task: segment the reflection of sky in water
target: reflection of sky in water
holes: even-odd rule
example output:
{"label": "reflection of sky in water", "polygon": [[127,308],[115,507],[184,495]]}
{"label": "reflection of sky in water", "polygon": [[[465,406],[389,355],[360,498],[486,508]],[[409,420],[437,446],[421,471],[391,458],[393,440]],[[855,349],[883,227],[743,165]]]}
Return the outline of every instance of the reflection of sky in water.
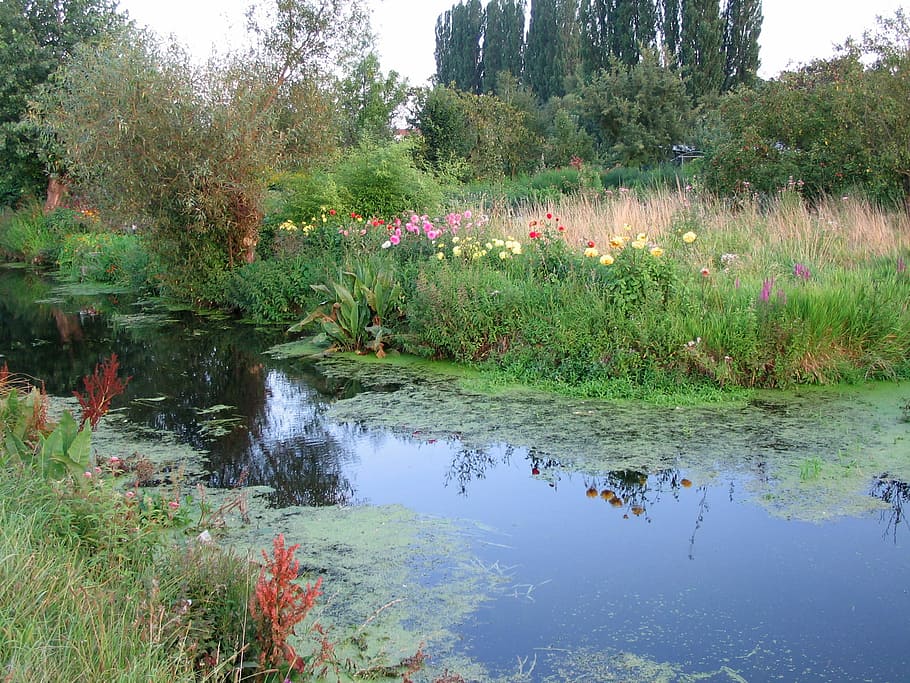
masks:
{"label": "reflection of sky in water", "polygon": [[450,471],[453,452],[447,443],[412,444],[388,436],[362,437],[356,449],[361,457],[350,477],[359,498],[376,504],[402,502],[424,513],[479,521],[493,529],[476,538],[477,561],[503,575],[502,592],[462,628],[468,653],[506,672],[515,672],[517,657],[539,657],[537,672],[544,674],[547,648],[630,651],[653,660],[679,663],[687,672],[714,671],[725,664],[749,680],[894,681],[904,678],[910,637],[908,624],[910,559],[905,537],[886,536],[877,512],[820,524],[774,518],[739,492],[742,482],[732,476],[721,485],[668,489],[648,496],[647,511],[640,518],[585,495],[586,479],[577,475],[563,478],[555,488],[531,476],[523,450],[508,456],[501,447],[491,454],[499,464],[469,485],[467,495],[460,495],[456,486],[440,487]]}
{"label": "reflection of sky in water", "polygon": [[[896,519],[901,502],[910,498],[906,483],[883,479],[869,485],[891,508],[820,523],[789,521],[756,504],[769,490],[759,465],[772,450],[761,438],[800,444],[809,454],[815,452],[783,429],[793,415],[777,415],[778,430],[761,434],[744,417],[733,427],[692,417],[692,437],[667,431],[658,445],[703,441],[717,457],[735,441],[741,460],[708,458],[721,472],[707,484],[694,472],[652,474],[643,487],[632,474],[629,487],[646,509],[639,518],[631,514],[627,490],[623,507],[613,507],[599,496],[585,496],[586,488],[616,488],[627,479],[602,471],[596,481],[569,468],[555,472],[526,448],[468,447],[453,438],[428,443],[429,435],[408,436],[332,422],[326,397],[345,390],[293,363],[268,362],[260,353],[267,345],[248,330],[204,328],[200,334],[189,326],[111,330],[99,317],[81,318],[66,309],[81,332],[61,345],[58,304],[11,306],[11,297],[0,301],[0,357],[47,380],[52,392],[65,395],[102,355],[119,353],[124,373],[134,376],[126,398],[164,397],[163,401],[126,406],[130,418],[141,424],[167,427],[185,441],[208,448],[210,483],[232,485],[241,479],[275,487],[271,504],[401,503],[421,513],[480,522],[485,530],[473,532],[476,561],[501,577],[501,590],[463,627],[464,649],[504,673],[515,672],[517,658],[537,656],[541,681],[550,662],[546,655],[562,649],[628,651],[658,661],[679,662],[685,672],[717,671],[722,665],[737,671],[748,681],[905,681],[910,666],[910,550],[906,520]],[[200,410],[223,403],[246,428],[208,439],[200,432]],[[695,481],[690,489],[678,485],[682,475]],[[749,444],[760,444],[766,450],[756,458]],[[541,476],[532,476],[532,463],[540,464]],[[864,473],[870,483],[881,471]]]}

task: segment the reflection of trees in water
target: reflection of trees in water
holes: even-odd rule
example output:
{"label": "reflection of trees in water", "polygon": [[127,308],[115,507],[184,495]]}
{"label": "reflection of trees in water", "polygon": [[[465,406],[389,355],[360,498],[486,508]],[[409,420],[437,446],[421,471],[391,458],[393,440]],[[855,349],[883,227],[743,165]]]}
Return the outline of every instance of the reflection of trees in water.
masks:
{"label": "reflection of trees in water", "polygon": [[870,490],[870,495],[881,500],[889,505],[888,509],[882,512],[881,518],[886,526],[884,537],[891,536],[897,544],[897,529],[902,525],[910,528],[910,523],[903,511],[904,505],[910,503],[910,483],[896,479],[885,473],[878,476],[874,481]]}
{"label": "reflection of trees in water", "polygon": [[253,412],[244,415],[246,428],[235,430],[215,443],[209,458],[210,485],[221,487],[234,486],[244,475],[248,485],[266,485],[274,488],[268,499],[270,504],[279,507],[294,505],[331,505],[352,503],[355,491],[344,472],[344,465],[355,459],[350,446],[340,440],[332,430],[324,415],[327,404],[308,383],[291,378],[277,370],[268,370],[260,380],[264,398]]}
{"label": "reflection of trees in water", "polygon": [[448,486],[453,483],[458,486],[458,492],[462,495],[466,495],[468,486],[472,481],[484,479],[487,468],[509,463],[514,450],[512,446],[506,446],[503,453],[494,455],[489,448],[483,448],[463,446],[455,453],[450,467],[445,476],[445,485]]}

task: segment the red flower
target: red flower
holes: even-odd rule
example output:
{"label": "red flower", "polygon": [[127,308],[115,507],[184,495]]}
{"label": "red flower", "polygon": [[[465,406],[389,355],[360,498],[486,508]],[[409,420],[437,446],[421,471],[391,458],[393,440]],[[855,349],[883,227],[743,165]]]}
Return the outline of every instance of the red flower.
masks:
{"label": "red flower", "polygon": [[561,225],[558,226],[558,231],[563,232],[565,231],[565,227]]}
{"label": "red flower", "polygon": [[541,233],[533,230],[529,232],[529,238],[532,239],[537,239],[541,237]]}
{"label": "red flower", "polygon": [[553,217],[552,213],[548,213],[547,212],[546,217],[550,221]]}
{"label": "red flower", "polygon": [[333,216],[336,215],[336,210],[334,209],[330,209],[329,214]]}
{"label": "red flower", "polygon": [[596,245],[595,245],[594,241],[589,240],[587,243],[587,247],[590,248],[595,248]]}
{"label": "red flower", "polygon": [[533,466],[531,472],[533,476],[536,476],[540,474],[540,469],[535,466]]}

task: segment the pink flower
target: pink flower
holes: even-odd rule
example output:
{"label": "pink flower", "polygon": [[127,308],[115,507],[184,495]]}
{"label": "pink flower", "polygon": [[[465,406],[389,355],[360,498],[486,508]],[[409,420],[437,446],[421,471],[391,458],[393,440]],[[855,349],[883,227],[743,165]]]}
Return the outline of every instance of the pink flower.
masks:
{"label": "pink flower", "polygon": [[84,477],[87,479],[91,479],[93,475],[91,471],[85,471],[84,473]]}
{"label": "pink flower", "polygon": [[394,245],[398,245],[400,242],[400,237],[396,234],[394,234],[390,236],[389,241]]}
{"label": "pink flower", "polygon": [[125,496],[127,500],[133,500],[136,496],[136,492],[131,490],[125,493]]}
{"label": "pink flower", "polygon": [[170,509],[175,510],[179,508],[180,504],[178,501],[169,501],[168,505]]}
{"label": "pink flower", "polygon": [[472,212],[470,210],[466,210],[463,215],[466,220],[470,220],[472,216]]}

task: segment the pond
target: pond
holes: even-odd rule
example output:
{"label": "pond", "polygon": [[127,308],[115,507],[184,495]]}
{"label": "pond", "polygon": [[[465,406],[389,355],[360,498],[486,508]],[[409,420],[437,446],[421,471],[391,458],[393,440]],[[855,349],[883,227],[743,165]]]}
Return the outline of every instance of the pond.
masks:
{"label": "pond", "polygon": [[0,268],[0,363],[42,379],[53,395],[68,396],[101,358],[116,352],[131,383],[105,427],[112,435],[100,448],[164,452],[172,470],[182,468],[187,484],[202,483],[216,502],[240,484],[249,492],[252,520],[227,532],[237,548],[263,548],[279,530],[300,544],[305,566],[326,576],[329,616],[372,633],[377,652],[406,653],[423,640],[435,666],[481,681],[895,681],[910,680],[910,526],[901,507],[910,500],[910,384],[756,394],[748,400],[696,407],[601,403],[488,385],[473,374],[399,359],[353,361],[339,356],[316,363],[293,357],[283,333],[162,308],[118,294],[62,287],[25,269]]}

